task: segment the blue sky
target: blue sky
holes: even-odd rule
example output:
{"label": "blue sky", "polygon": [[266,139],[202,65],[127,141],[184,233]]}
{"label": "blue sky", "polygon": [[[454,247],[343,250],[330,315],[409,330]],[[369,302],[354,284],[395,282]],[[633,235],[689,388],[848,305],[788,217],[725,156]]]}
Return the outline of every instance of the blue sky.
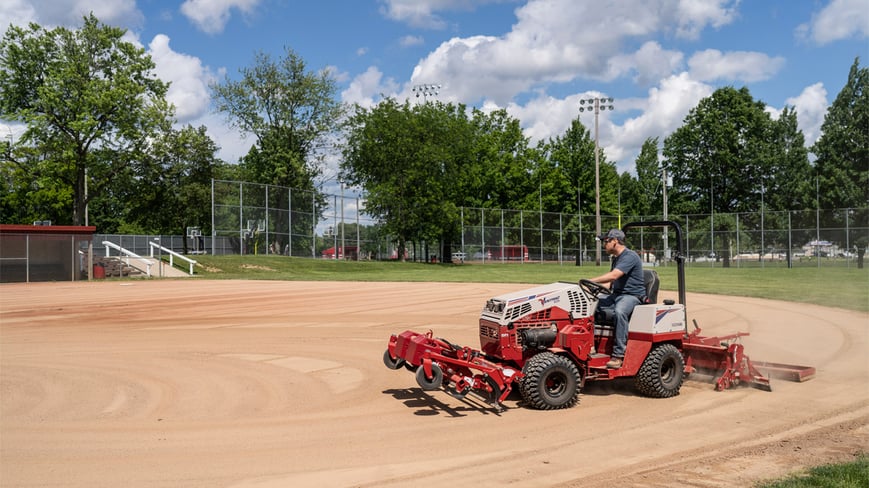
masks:
{"label": "blue sky", "polygon": [[[228,77],[238,79],[238,69],[251,65],[256,50],[280,56],[286,46],[301,55],[311,70],[332,69],[343,101],[370,106],[386,95],[402,99],[413,96],[412,86],[425,83],[442,84],[438,99],[484,109],[505,108],[522,122],[526,135],[534,141],[560,135],[578,114],[579,100],[595,96],[613,97],[615,110],[600,115],[600,142],[608,160],[616,162],[620,171],[632,171],[641,145],[649,137],[667,138],[700,99],[722,86],[746,87],[776,117],[785,105],[795,107],[808,145],[817,139],[826,109],[842,88],[856,56],[865,68],[869,59],[869,0],[596,0],[183,0],[5,0],[0,7],[0,28],[33,21],[45,26],[79,27],[82,15],[92,11],[101,21],[128,29],[128,39],[146,48],[157,64],[157,75],[172,83],[169,95],[181,124],[205,125],[221,149],[220,156],[231,163],[246,152],[251,142],[238,135],[210,105],[208,83]],[[586,112],[580,119],[593,131],[594,119]],[[0,123],[0,132],[15,132],[18,128]],[[325,174],[335,174],[333,157]]]}

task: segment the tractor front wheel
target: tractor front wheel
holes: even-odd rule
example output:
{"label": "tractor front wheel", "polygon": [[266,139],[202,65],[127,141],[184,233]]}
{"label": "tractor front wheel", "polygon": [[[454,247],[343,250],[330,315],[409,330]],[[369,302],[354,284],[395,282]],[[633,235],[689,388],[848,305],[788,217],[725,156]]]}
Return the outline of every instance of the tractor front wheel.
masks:
{"label": "tractor front wheel", "polygon": [[383,361],[386,367],[392,370],[396,370],[400,368],[405,364],[405,360],[399,357],[393,358],[388,349],[384,352]]}
{"label": "tractor front wheel", "polygon": [[645,396],[657,398],[667,398],[677,396],[684,379],[684,359],[678,348],[671,344],[662,344],[651,351],[643,363],[635,379],[635,384],[638,391]]}
{"label": "tractor front wheel", "polygon": [[528,360],[523,369],[524,377],[520,384],[520,391],[525,402],[534,409],[549,410],[573,407],[578,402],[580,386],[580,374],[575,364],[566,357],[557,355],[551,352],[541,352]]}
{"label": "tractor front wheel", "polygon": [[432,378],[428,378],[425,372],[425,368],[421,364],[416,371],[416,378],[417,382],[422,389],[426,391],[431,391],[439,389],[443,385],[444,374],[441,368],[436,363],[431,363]]}

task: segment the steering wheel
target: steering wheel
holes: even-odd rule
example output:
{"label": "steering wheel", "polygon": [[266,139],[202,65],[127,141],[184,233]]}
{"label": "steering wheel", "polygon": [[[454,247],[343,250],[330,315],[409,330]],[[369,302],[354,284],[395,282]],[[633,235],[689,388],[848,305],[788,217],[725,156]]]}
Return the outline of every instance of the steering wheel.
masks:
{"label": "steering wheel", "polygon": [[596,282],[586,279],[580,279],[579,282],[580,287],[588,294],[596,298],[602,294],[607,295],[611,295],[612,293],[610,289]]}

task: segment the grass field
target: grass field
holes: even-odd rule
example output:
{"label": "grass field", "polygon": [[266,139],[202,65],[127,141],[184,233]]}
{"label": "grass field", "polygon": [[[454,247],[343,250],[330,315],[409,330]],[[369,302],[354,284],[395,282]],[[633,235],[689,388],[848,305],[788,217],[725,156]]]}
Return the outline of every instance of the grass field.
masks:
{"label": "grass field", "polygon": [[[375,281],[545,283],[557,281],[575,281],[600,275],[610,268],[605,267],[531,263],[487,264],[470,263],[461,265],[389,262],[319,260],[278,256],[201,255],[195,257],[199,265],[196,270],[197,276],[208,279],[302,280],[325,281]],[[764,298],[821,305],[869,312],[869,269],[845,268],[711,268],[692,266],[686,269],[686,287],[689,292]],[[676,266],[655,267],[659,274],[662,290],[677,290]]]}

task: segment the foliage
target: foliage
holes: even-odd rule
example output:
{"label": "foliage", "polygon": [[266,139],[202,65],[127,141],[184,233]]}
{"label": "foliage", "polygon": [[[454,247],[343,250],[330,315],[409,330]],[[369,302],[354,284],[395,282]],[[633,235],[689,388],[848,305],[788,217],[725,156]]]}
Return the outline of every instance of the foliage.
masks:
{"label": "foliage", "polygon": [[207,135],[205,126],[197,128],[188,125],[179,130],[170,131],[154,142],[147,158],[144,158],[138,172],[141,177],[134,182],[133,189],[135,197],[130,199],[130,216],[127,221],[136,223],[148,233],[156,230],[183,235],[187,235],[186,230],[189,226],[199,227],[206,234],[210,233],[211,219],[210,211],[211,183],[215,168],[222,163],[216,158],[217,146]]}
{"label": "foliage", "polygon": [[829,108],[821,128],[823,133],[811,150],[817,157],[816,168],[820,192],[818,205],[822,208],[866,207],[869,202],[869,68],[860,68],[858,57],[851,67],[847,82]]}
{"label": "foliage", "polygon": [[465,106],[432,102],[421,104],[399,103],[393,99],[386,99],[373,108],[358,107],[347,123],[342,173],[350,184],[363,186],[367,192],[366,212],[382,222],[384,231],[396,237],[401,257],[408,241],[443,242],[442,255],[449,255],[451,243],[458,238],[459,206],[484,206],[522,202],[527,196],[527,145],[517,121],[510,118],[503,109],[487,115],[474,109],[469,117]]}
{"label": "foliage", "polygon": [[778,481],[759,483],[757,488],[812,488],[816,487],[835,488],[859,488],[869,486],[869,456],[865,453],[861,453],[856,460],[846,463],[824,465],[811,468],[807,473],[799,473]]}
{"label": "foliage", "polygon": [[635,195],[636,201],[635,206],[628,207],[630,211],[637,215],[663,215],[663,193],[662,168],[658,156],[658,138],[648,138],[644,141],[641,151],[636,160],[637,185]]}
{"label": "foliage", "polygon": [[125,30],[101,24],[92,14],[84,18],[84,26],[75,32],[61,27],[49,30],[32,23],[28,28],[11,25],[0,43],[0,119],[26,124],[26,131],[7,152],[3,169],[5,178],[14,182],[2,195],[3,214],[14,205],[25,203],[20,210],[11,211],[17,219],[47,217],[58,223],[84,224],[87,203],[107,191],[113,183],[146,148],[148,139],[168,124],[172,111],[165,101],[167,84],[152,76],[154,64],[142,49],[122,40]]}
{"label": "foliage", "polygon": [[[673,191],[667,195],[675,213],[702,213],[707,211],[718,214],[786,209],[795,204],[805,203],[810,168],[802,134],[798,131],[795,111],[786,107],[778,120],[773,120],[765,110],[765,105],[754,100],[746,88],[738,89],[728,87],[717,90],[709,97],[702,100],[687,116],[684,124],[664,141],[665,166],[673,179]],[[734,230],[730,218],[717,218],[709,221],[712,230]],[[716,244],[716,248],[728,249],[730,245],[725,234],[725,242]],[[729,266],[728,256],[725,252],[724,265]]]}
{"label": "foliage", "polygon": [[[697,213],[709,210],[722,213],[748,211],[756,209],[754,195],[759,193],[761,182],[769,176],[770,162],[768,145],[771,122],[763,104],[754,100],[746,88],[738,90],[728,87],[717,90],[709,97],[703,100],[685,117],[685,124],[664,140],[665,166],[673,180],[673,188],[670,201],[677,213]],[[744,184],[747,178],[758,182],[757,186]]]}
{"label": "foliage", "polygon": [[291,49],[285,49],[285,55],[276,61],[265,52],[256,53],[253,65],[241,70],[241,80],[233,81],[227,76],[223,83],[216,83],[211,86],[217,110],[226,114],[232,124],[246,134],[255,135],[256,143],[241,161],[241,170],[244,180],[307,190],[314,190],[314,180],[321,172],[320,165],[330,134],[334,132],[343,113],[343,106],[335,99],[336,85],[330,71],[324,70],[318,73],[309,72],[303,59]]}

